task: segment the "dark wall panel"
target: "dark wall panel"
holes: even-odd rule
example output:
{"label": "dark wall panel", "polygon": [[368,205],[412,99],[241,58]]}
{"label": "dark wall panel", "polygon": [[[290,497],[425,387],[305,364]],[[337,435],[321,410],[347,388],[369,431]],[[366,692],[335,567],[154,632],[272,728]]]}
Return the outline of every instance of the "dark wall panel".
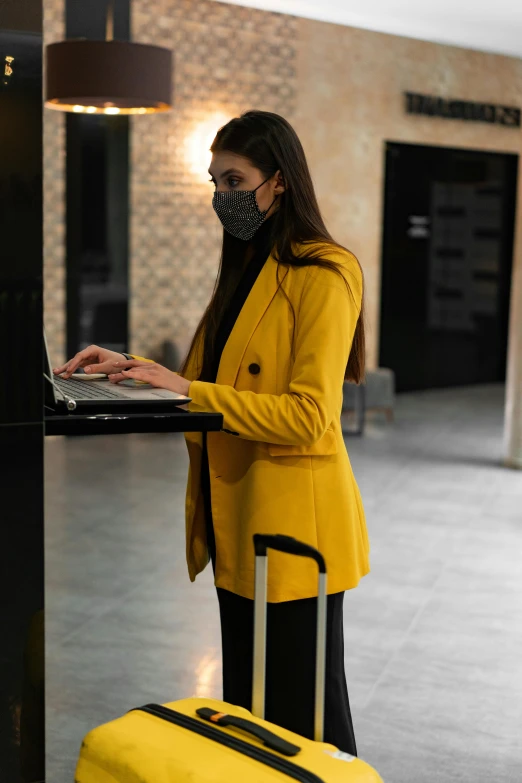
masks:
{"label": "dark wall panel", "polygon": [[[2,368],[0,374],[0,610],[0,780],[10,783],[41,781],[44,776],[44,755],[43,490],[42,353],[42,67],[41,4],[21,0],[9,8],[0,6],[0,274],[0,336],[2,348]],[[11,58],[12,74],[6,74],[6,57]]]}

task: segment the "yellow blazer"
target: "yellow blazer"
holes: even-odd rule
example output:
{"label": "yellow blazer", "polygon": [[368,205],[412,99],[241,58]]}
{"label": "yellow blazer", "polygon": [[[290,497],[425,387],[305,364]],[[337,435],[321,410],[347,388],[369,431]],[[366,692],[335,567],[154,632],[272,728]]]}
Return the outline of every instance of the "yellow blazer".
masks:
{"label": "yellow blazer", "polygon": [[[202,341],[194,353],[185,375],[191,382],[189,410],[219,412],[224,416],[223,431],[207,433],[213,521],[217,546],[216,585],[251,599],[254,593],[254,553],[252,539],[254,533],[279,533],[293,536],[320,549],[328,566],[328,593],[352,589],[369,570],[369,544],[362,503],[341,432],[342,385],[362,298],[362,278],[358,263],[351,253],[321,245],[324,256],[340,264],[352,295],[341,278],[332,271],[318,267],[280,268],[279,276],[296,313],[295,354],[291,358],[292,312],[282,291],[277,291],[277,262],[271,255],[256,280],[223,351],[215,384],[194,380],[199,375]],[[209,560],[200,480],[202,433],[185,433],[190,461],[186,501],[187,562],[191,581],[204,569]],[[317,590],[316,564],[280,553],[271,553],[268,580],[268,601],[277,602],[316,596]]]}
{"label": "yellow blazer", "polygon": [[[254,593],[254,532],[291,535],[319,549],[327,561],[329,594],[353,588],[369,570],[369,543],[361,499],[346,449],[340,425],[343,381],[362,299],[362,276],[356,259],[348,252],[320,244],[324,256],[340,264],[351,291],[336,273],[319,267],[280,268],[279,277],[296,313],[294,358],[291,354],[292,312],[283,292],[277,290],[277,261],[270,255],[254,285],[223,350],[215,384],[194,380],[200,374],[202,338],[197,345],[184,376],[191,381],[189,410],[219,412],[224,416],[223,431],[207,433],[213,521],[217,548],[216,585],[252,600]],[[209,563],[201,483],[202,433],[185,434],[190,460],[186,500],[186,555],[191,582]],[[268,601],[277,602],[317,596],[317,566],[309,560],[270,552],[268,575]]]}

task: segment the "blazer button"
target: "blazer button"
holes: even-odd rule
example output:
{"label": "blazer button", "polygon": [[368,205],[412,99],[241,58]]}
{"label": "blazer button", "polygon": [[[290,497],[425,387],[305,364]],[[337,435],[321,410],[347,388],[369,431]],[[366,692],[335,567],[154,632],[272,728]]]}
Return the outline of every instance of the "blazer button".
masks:
{"label": "blazer button", "polygon": [[260,374],[259,373],[261,368],[260,368],[259,364],[255,363],[251,363],[248,368],[249,372],[254,375]]}

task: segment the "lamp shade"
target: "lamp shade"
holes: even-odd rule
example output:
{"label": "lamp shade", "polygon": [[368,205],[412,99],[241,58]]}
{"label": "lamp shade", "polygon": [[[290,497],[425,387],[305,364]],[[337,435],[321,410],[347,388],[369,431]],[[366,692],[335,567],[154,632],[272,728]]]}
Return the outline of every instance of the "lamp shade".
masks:
{"label": "lamp shade", "polygon": [[63,111],[114,114],[142,114],[166,111],[171,108],[172,85],[172,52],[166,48],[124,41],[96,41],[79,39],[64,41],[48,45],[46,49],[46,80],[45,105],[49,108]]}

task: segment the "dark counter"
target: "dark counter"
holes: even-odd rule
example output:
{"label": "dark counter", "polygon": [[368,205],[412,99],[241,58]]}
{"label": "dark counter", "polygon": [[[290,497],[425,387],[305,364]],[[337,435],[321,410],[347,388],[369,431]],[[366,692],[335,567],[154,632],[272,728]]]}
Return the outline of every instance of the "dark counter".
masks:
{"label": "dark counter", "polygon": [[141,433],[170,432],[197,432],[220,431],[223,426],[223,416],[219,413],[203,413],[178,410],[174,412],[151,414],[61,415],[49,415],[44,418],[45,435],[95,435]]}

